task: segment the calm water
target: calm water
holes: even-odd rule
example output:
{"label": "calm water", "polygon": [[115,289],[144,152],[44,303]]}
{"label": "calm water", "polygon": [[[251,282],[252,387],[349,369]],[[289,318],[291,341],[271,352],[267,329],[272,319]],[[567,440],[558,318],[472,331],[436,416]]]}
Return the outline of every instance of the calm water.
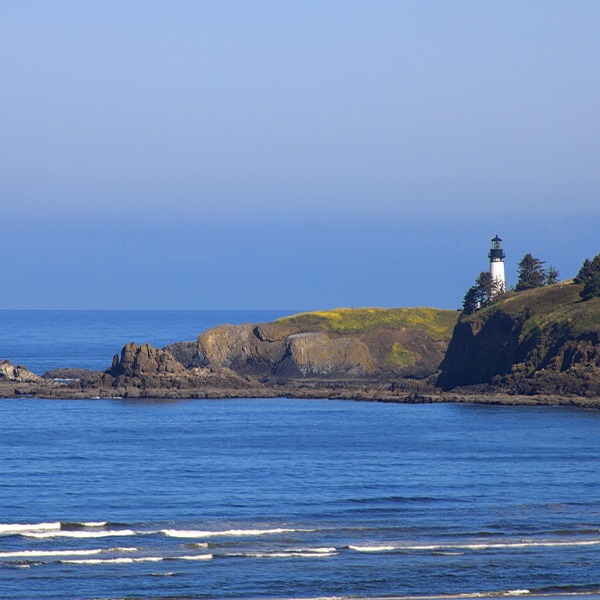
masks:
{"label": "calm water", "polygon": [[[448,405],[400,405],[327,401],[249,400],[157,402],[46,400],[0,400],[0,599],[201,598],[379,597],[492,594],[529,595],[599,592],[600,585],[600,412],[563,408],[521,408]],[[38,360],[40,371],[69,346],[59,338],[35,351],[38,333],[54,326],[28,317],[15,328],[24,344],[3,333],[17,353]],[[170,342],[167,314],[150,322],[148,312],[139,319],[131,314],[121,324],[143,323],[147,337]],[[80,342],[103,339],[89,324],[108,320],[105,316],[75,315],[85,325]],[[202,319],[188,322],[189,337],[177,330],[174,339],[193,338]],[[80,350],[78,366],[93,364],[94,357]],[[104,323],[104,331],[116,332],[117,325]]]}

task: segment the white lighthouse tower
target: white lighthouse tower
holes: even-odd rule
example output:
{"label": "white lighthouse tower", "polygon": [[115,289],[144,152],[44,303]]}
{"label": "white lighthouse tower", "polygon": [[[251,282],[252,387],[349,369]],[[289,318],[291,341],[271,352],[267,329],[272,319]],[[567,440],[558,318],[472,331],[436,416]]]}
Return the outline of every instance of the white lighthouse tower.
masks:
{"label": "white lighthouse tower", "polygon": [[505,256],[502,246],[502,241],[497,234],[491,241],[491,248],[488,256],[490,260],[490,266],[489,271],[491,276],[494,281],[497,281],[502,292],[506,292],[506,286],[504,260]]}

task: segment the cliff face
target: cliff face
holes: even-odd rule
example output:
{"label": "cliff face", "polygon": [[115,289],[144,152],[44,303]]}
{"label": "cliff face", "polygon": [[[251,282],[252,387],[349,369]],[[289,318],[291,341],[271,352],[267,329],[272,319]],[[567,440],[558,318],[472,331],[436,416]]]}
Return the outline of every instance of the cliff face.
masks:
{"label": "cliff face", "polygon": [[[197,367],[187,368],[173,356],[170,351],[153,347],[149,344],[138,345],[134,343],[124,345],[120,355],[114,355],[112,366],[101,377],[101,383],[114,389],[118,395],[125,395],[129,397],[148,394],[148,389],[152,395],[160,395],[172,390],[201,390],[208,387],[231,390],[240,389],[245,390],[261,387],[258,382],[249,377],[243,377],[224,367],[213,367],[205,368]],[[98,381],[82,379],[80,383],[83,387],[87,385],[98,386]]]}
{"label": "cliff face", "polygon": [[491,384],[499,390],[522,394],[536,393],[594,395],[600,394],[600,298],[582,301],[578,295],[583,287],[569,282],[518,293],[510,292],[503,300],[470,316],[461,318],[456,327],[445,358],[440,366],[441,372],[437,384],[443,389],[480,384]]}
{"label": "cliff face", "polygon": [[216,366],[229,368],[239,374],[250,375],[266,380],[272,379],[279,380],[305,378],[374,378],[386,376],[425,377],[435,373],[446,349],[450,334],[458,316],[456,312],[431,309],[339,309],[335,311],[304,313],[265,324],[236,326],[224,325],[208,330],[199,336],[195,355],[186,357],[190,365]]}

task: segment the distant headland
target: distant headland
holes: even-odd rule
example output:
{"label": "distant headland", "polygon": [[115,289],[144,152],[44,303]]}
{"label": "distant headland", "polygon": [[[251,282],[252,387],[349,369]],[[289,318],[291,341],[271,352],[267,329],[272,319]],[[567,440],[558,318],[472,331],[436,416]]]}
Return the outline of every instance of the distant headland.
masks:
{"label": "distant headland", "polygon": [[428,308],[345,308],[329,311],[301,313],[266,323],[219,326],[200,333],[196,341],[176,343],[162,348],[132,342],[125,345],[106,370],[55,369],[40,377],[6,360],[0,363],[0,397],[79,398],[201,398],[270,397],[328,398],[395,402],[469,402],[507,404],[561,404],[600,407],[600,256],[586,261],[574,279],[558,283],[544,271],[539,260],[527,255],[519,264],[520,278],[515,290],[506,291],[501,240],[497,235],[492,241],[489,274],[483,272],[465,296],[463,311]]}

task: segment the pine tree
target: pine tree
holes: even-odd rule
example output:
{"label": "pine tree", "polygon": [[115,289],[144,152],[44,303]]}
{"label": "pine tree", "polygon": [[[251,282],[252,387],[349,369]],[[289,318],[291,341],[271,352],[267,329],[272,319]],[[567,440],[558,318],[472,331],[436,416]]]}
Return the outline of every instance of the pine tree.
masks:
{"label": "pine tree", "polygon": [[517,291],[521,291],[541,287],[545,285],[546,281],[546,273],[543,267],[544,261],[534,257],[528,252],[518,264],[519,279],[515,288]]}
{"label": "pine tree", "polygon": [[546,280],[546,285],[552,285],[558,282],[559,273],[558,271],[555,267],[551,266],[550,266],[547,271]]}
{"label": "pine tree", "polygon": [[586,258],[580,270],[574,279],[575,284],[584,284],[591,275],[592,273],[592,262]]}
{"label": "pine tree", "polygon": [[479,307],[478,294],[478,288],[475,286],[471,286],[467,291],[463,300],[463,313],[467,315],[473,314]]}
{"label": "pine tree", "polygon": [[589,278],[585,283],[584,288],[580,294],[581,298],[585,301],[595,297],[600,297],[600,271],[595,271]]}
{"label": "pine tree", "polygon": [[504,292],[501,282],[493,278],[489,272],[481,272],[476,281],[474,286],[468,289],[463,300],[463,314],[473,314],[478,308],[483,308],[495,302]]}
{"label": "pine tree", "polygon": [[480,306],[483,307],[487,306],[490,302],[494,294],[494,280],[489,272],[481,272],[476,281],[476,285],[478,293],[477,298]]}
{"label": "pine tree", "polygon": [[578,274],[574,279],[575,283],[581,284],[585,285],[580,295],[583,300],[588,300],[594,297],[600,297],[600,253],[591,261],[588,259],[585,260]]}

